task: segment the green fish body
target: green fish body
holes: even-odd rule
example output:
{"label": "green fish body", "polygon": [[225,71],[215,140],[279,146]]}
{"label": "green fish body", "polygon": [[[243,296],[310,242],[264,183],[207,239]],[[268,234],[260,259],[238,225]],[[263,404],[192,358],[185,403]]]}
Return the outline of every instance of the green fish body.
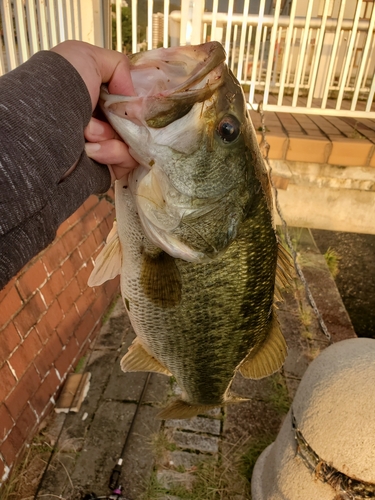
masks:
{"label": "green fish body", "polygon": [[[136,97],[112,96],[103,91],[102,106],[111,124],[128,144],[131,152],[141,165],[126,178],[116,181],[116,226],[96,264],[89,284],[96,285],[120,273],[122,296],[137,338],[120,363],[124,371],[154,371],[174,376],[183,395],[160,413],[160,418],[188,418],[212,408],[240,400],[229,389],[238,369],[243,376],[257,379],[269,375],[281,367],[286,355],[286,345],[277,322],[274,305],[275,282],[277,275],[281,285],[287,281],[288,257],[280,250],[272,219],[272,201],[269,180],[246,107],[245,97],[239,84],[225,64],[225,54],[220,44],[213,42],[199,46],[157,50],[133,56],[131,68],[134,84],[146,87]],[[145,75],[149,75],[150,84],[144,84]]]}

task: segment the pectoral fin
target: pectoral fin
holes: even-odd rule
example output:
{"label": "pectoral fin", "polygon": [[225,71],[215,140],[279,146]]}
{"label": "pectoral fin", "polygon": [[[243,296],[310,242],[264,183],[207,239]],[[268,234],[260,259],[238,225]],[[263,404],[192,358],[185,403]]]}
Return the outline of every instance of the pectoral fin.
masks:
{"label": "pectoral fin", "polygon": [[273,315],[269,333],[265,341],[256,352],[250,352],[240,366],[239,371],[245,378],[258,379],[268,376],[272,374],[281,368],[285,360],[287,353],[287,346],[284,338],[281,332],[277,318],[275,313],[273,311]]}
{"label": "pectoral fin", "polygon": [[185,419],[192,418],[209,410],[218,407],[218,405],[192,405],[185,401],[181,400],[176,400],[161,411],[156,415],[157,418],[162,420],[173,419]]}
{"label": "pectoral fin", "polygon": [[91,287],[98,286],[109,280],[114,278],[121,273],[122,258],[121,257],[121,246],[118,234],[116,221],[114,221],[113,226],[108,236],[104,247],[96,259],[94,268],[88,280],[88,285]]}
{"label": "pectoral fin", "polygon": [[160,412],[157,414],[157,418],[165,420],[170,419],[186,419],[194,417],[198,415],[227,404],[240,403],[248,400],[248,398],[244,398],[236,395],[232,393],[229,393],[224,396],[224,400],[222,404],[201,405],[197,405],[191,404],[181,399],[177,400],[173,402]]}
{"label": "pectoral fin", "polygon": [[143,255],[141,275],[141,285],[146,296],[156,305],[163,308],[168,308],[178,305],[181,299],[181,279],[179,271],[176,265],[175,259],[163,251],[156,256],[150,256],[145,253]]}
{"label": "pectoral fin", "polygon": [[155,372],[164,374],[170,376],[171,374],[168,369],[163,366],[159,361],[148,353],[141,344],[137,338],[130,347],[126,355],[122,358],[120,363],[121,369],[125,372],[148,371]]}

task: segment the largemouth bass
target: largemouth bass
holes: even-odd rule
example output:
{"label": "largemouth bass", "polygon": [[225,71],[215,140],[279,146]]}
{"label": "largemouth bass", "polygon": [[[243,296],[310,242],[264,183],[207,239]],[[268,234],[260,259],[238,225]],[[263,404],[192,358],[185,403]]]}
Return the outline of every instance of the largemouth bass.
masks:
{"label": "largemouth bass", "polygon": [[225,63],[225,53],[220,43],[212,42],[203,45],[154,50],[130,56],[131,73],[137,96],[130,97],[110,95],[104,88],[101,95],[101,106],[109,122],[128,145],[133,156],[140,164],[127,178],[115,182],[116,221],[88,283],[96,286],[120,273],[123,299],[137,338],[121,362],[123,371],[153,371],[174,376],[182,391],[182,397],[160,412],[160,418],[189,418],[212,408],[241,400],[229,390],[237,370],[245,377],[257,379],[272,374],[282,366],[288,349],[280,331],[274,307],[275,279],[287,283],[288,260],[278,244],[272,217],[272,201],[269,180],[246,107],[245,98],[241,87]]}

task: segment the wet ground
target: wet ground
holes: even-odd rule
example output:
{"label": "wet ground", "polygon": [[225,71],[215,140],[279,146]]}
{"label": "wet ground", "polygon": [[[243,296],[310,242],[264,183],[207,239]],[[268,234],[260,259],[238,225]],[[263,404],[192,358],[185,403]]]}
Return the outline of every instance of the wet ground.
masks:
{"label": "wet ground", "polygon": [[339,264],[339,272],[335,279],[336,284],[358,337],[368,337],[375,338],[375,235],[324,231],[320,230],[312,230],[313,236],[320,251],[324,254],[328,248],[334,249],[340,257]]}

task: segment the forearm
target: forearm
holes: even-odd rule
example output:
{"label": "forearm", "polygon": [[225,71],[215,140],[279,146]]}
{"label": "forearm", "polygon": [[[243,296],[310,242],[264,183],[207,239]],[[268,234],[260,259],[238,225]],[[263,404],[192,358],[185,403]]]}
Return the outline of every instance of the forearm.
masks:
{"label": "forearm", "polygon": [[[0,78],[0,288],[32,257],[52,241],[59,225],[80,206],[90,194],[107,191],[110,183],[110,176],[107,168],[91,161],[84,152],[84,129],[91,118],[91,100],[85,84],[75,69],[60,55],[50,52],[42,52],[20,67]],[[64,179],[65,173],[78,161],[75,169]],[[11,251],[15,257],[10,264],[7,255]]]}

